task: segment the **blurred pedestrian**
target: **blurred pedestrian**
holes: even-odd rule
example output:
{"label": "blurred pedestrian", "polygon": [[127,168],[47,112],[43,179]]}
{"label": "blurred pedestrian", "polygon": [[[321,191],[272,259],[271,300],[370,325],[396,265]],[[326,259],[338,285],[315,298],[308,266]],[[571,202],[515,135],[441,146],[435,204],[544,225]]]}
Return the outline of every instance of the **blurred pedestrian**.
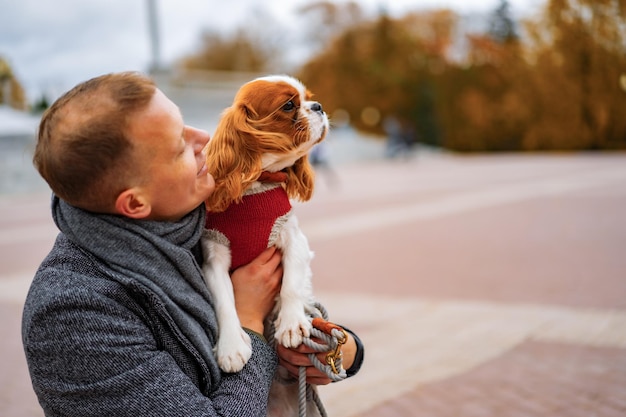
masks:
{"label": "blurred pedestrian", "polygon": [[412,150],[416,147],[417,143],[414,129],[408,126],[396,116],[390,113],[383,121],[383,128],[387,137],[385,152],[385,156],[389,158],[402,157],[408,158],[411,154]]}

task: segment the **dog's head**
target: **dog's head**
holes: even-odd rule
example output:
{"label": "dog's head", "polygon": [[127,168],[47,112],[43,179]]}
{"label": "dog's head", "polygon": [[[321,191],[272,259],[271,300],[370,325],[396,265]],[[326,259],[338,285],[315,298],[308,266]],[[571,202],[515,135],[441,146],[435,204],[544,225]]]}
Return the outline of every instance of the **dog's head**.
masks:
{"label": "dog's head", "polygon": [[308,159],[308,153],[315,144],[323,140],[329,128],[329,121],[320,104],[311,100],[311,94],[302,83],[291,77],[282,75],[258,78],[242,86],[236,95],[232,106],[225,110],[214,135],[207,147],[207,165],[216,182],[216,188],[207,201],[207,206],[213,211],[221,211],[234,201],[239,201],[245,190],[265,171],[273,172],[284,171],[287,175],[286,190],[290,198],[307,201],[313,193],[314,173]]}

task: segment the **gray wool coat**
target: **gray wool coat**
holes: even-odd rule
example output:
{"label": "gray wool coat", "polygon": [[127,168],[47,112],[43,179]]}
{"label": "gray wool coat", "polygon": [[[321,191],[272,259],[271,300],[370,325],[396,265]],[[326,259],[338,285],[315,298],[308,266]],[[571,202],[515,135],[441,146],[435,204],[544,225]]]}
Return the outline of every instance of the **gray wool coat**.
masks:
{"label": "gray wool coat", "polygon": [[256,334],[251,333],[253,356],[241,372],[232,375],[220,372],[212,351],[217,333],[215,315],[210,296],[202,280],[199,264],[201,255],[198,243],[205,209],[200,208],[178,223],[142,222],[115,216],[97,215],[72,207],[53,196],[52,208],[55,221],[61,231],[51,251],[35,275],[24,307],[22,329],[23,345],[34,390],[46,416],[151,416],[265,416],[269,389],[277,364],[275,351]]}

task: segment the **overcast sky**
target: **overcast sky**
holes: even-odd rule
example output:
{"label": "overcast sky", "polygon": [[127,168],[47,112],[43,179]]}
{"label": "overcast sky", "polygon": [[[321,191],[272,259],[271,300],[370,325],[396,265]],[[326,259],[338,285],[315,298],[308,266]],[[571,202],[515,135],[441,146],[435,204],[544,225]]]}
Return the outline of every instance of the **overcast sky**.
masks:
{"label": "overcast sky", "polygon": [[[146,0],[0,0],[0,55],[7,59],[32,100],[43,91],[57,94],[88,78],[112,71],[131,70],[146,71],[151,60]],[[242,22],[267,16],[267,20],[294,30],[299,28],[290,25],[295,10],[310,0],[156,0],[160,25],[162,62],[169,63],[194,50],[197,46],[203,29],[227,30],[240,26]],[[368,11],[373,12],[383,6],[394,16],[409,10],[449,7],[463,14],[474,12],[490,12],[499,4],[499,0],[359,0]],[[514,13],[528,14],[536,10],[545,0],[508,0]]]}

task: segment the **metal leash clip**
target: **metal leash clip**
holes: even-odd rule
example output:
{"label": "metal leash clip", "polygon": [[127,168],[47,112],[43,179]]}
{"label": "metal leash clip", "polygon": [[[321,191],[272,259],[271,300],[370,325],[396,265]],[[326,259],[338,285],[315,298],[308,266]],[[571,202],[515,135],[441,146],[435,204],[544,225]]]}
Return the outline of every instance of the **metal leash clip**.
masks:
{"label": "metal leash clip", "polygon": [[326,356],[326,360],[327,364],[331,366],[333,373],[337,375],[340,371],[337,368],[336,364],[341,360],[342,356],[342,346],[346,343],[347,339],[347,335],[344,329],[339,329],[343,334],[343,336],[337,340],[337,345],[334,351],[329,352]]}
{"label": "metal leash clip", "polygon": [[335,337],[337,339],[337,343],[334,349],[329,352],[326,356],[326,363],[331,367],[332,371],[337,376],[340,372],[338,364],[343,356],[341,351],[342,347],[346,342],[348,338],[347,334],[344,329],[337,325],[329,322],[321,318],[313,318],[312,324],[314,327],[331,336]]}

